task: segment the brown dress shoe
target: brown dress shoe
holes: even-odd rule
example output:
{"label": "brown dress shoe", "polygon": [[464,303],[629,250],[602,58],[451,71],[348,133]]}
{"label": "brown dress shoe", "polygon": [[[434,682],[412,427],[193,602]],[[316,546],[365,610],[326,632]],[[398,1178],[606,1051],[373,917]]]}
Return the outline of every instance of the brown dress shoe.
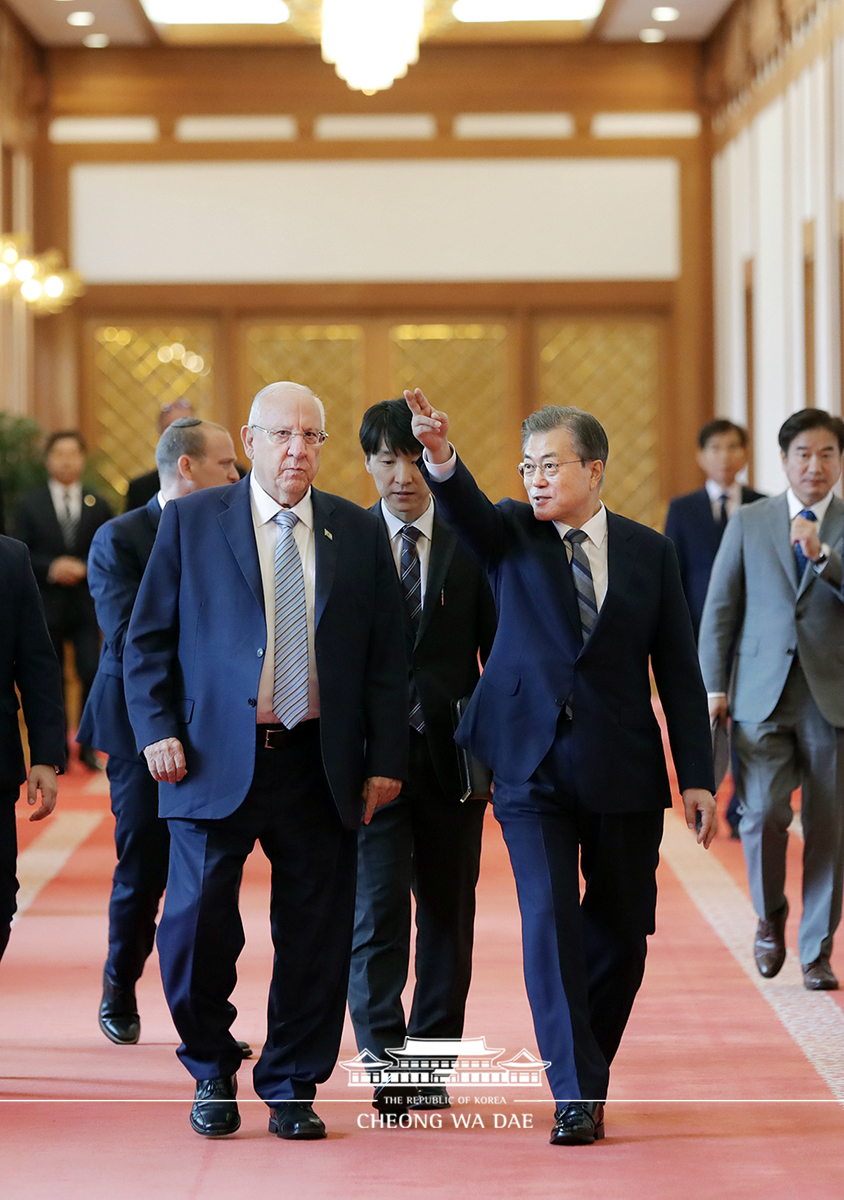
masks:
{"label": "brown dress shoe", "polygon": [[809,990],[838,990],[839,983],[830,966],[829,957],[822,955],[811,964],[803,965],[804,987]]}
{"label": "brown dress shoe", "polygon": [[774,978],[783,966],[786,954],[784,935],[785,925],[789,909],[787,901],[782,908],[768,919],[759,920],[754,942],[754,956],[757,967],[761,975],[766,978]]}

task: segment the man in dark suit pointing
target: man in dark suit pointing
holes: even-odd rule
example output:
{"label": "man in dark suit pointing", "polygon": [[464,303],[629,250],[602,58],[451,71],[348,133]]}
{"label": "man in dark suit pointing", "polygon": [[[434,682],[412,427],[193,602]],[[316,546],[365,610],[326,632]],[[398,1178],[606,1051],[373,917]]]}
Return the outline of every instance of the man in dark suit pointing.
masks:
{"label": "man in dark suit pointing", "polygon": [[[494,603],[484,572],[437,513],[427,484],[417,464],[422,448],[412,435],[408,405],[401,399],[378,403],[365,412],[359,438],[381,499],[372,509],[387,526],[397,570],[403,581],[410,692],[410,775],[399,796],[378,810],[358,834],[358,884],[349,1004],[358,1046],[382,1058],[386,1049],[403,1045],[406,1037],[460,1039],[471,974],[475,900],[486,799],[464,797],[453,733],[452,701],[470,695],[477,683],[479,654],[484,662],[491,648],[496,622]],[[408,1108],[444,1107],[449,1100],[442,1086],[403,1090],[388,1085],[376,1089],[375,1105],[381,1112],[399,1115]],[[409,1016],[406,1020],[401,998],[408,976],[412,890],[416,903],[415,991]]]}
{"label": "man in dark suit pointing", "polygon": [[326,1129],[310,1103],[336,1062],[344,1018],[353,925],[357,827],[399,792],[407,761],[407,682],[401,597],[383,522],[347,501],[312,488],[325,435],[323,405],[307,387],[280,382],[258,392],[241,435],[253,470],[240,482],[185,497],[167,504],[132,617],[124,659],[127,702],[138,745],[160,787],[159,812],[169,819],[171,845],[168,885],[157,939],[165,993],[182,1042],[178,1056],[197,1082],[190,1124],[206,1137],[234,1133],[241,1123],[234,1095],[241,1052],[229,1030],[236,1011],[229,1001],[245,936],[237,908],[243,863],[258,839],[273,868],[270,919],[275,955],[269,1000],[267,1040],[254,1071],[255,1089],[271,1108],[270,1131],[290,1140],[322,1138]]}
{"label": "man in dark suit pointing", "polygon": [[[525,977],[539,1046],[557,1107],[550,1141],[555,1145],[591,1143],[604,1135],[603,1110],[611,1064],[643,976],[648,935],[654,932],[658,851],[670,792],[660,734],[651,703],[649,663],[659,689],[689,829],[701,815],[698,841],[708,846],[715,832],[714,782],[707,704],[673,547],[666,537],[604,509],[600,494],[608,448],[605,432],[592,416],[575,408],[547,407],[524,420],[521,471],[529,504],[505,500],[495,506],[483,495],[448,441],[448,419],[418,391],[405,393],[436,501],[488,570],[498,610],[498,627],[490,658],[456,738],[494,771],[494,810],[509,848],[522,914]],[[587,884],[580,902],[578,865]]]}
{"label": "man in dark suit pointing", "polygon": [[191,417],[175,420],[163,433],[155,450],[160,487],[146,505],[107,522],[96,531],[88,558],[88,582],[104,639],[98,669],[80,721],[78,740],[110,755],[107,764],[117,857],[109,908],[109,948],[103,975],[103,992],[99,1013],[99,1026],[108,1039],[118,1044],[136,1044],[141,1032],[134,987],[152,950],[158,906],[165,887],[169,849],[168,825],[158,817],[158,787],[136,747],[127,712],[123,679],[123,652],[129,622],[165,503],[204,488],[224,485],[238,479],[234,447],[228,431],[218,425]]}

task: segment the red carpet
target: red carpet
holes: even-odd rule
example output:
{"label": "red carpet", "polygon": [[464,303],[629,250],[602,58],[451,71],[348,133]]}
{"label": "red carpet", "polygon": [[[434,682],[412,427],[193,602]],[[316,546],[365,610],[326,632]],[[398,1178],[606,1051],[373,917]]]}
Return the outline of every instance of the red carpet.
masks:
{"label": "red carpet", "polygon": [[[661,864],[658,933],[652,940],[645,982],[613,1073],[605,1143],[590,1148],[549,1148],[551,1105],[545,1087],[501,1090],[492,1104],[481,1101],[496,1089],[469,1092],[442,1116],[442,1128],[372,1130],[368,1091],[351,1088],[341,1066],[320,1093],[317,1108],[331,1132],[326,1142],[294,1145],[267,1136],[267,1109],[253,1096],[248,1063],[239,1074],[243,1129],[232,1139],[205,1143],[187,1125],[192,1082],[174,1056],[175,1038],[153,958],[139,987],[143,1039],[137,1047],[113,1047],[95,1023],[106,934],[106,910],[113,853],[105,783],[76,767],[62,782],[58,815],[92,813],[97,824],[16,923],[0,975],[0,1200],[53,1200],[58,1196],[128,1200],[238,1197],[246,1191],[317,1198],[456,1197],[481,1190],[487,1198],[548,1195],[607,1200],[743,1197],[839,1199],[844,1191],[844,1117],[838,1091],[825,1082],[665,861]],[[496,822],[488,817],[479,901],[475,969],[465,1033],[514,1054],[523,1047],[537,1054],[522,980],[518,920],[513,883]],[[240,962],[235,1033],[260,1047],[270,959],[267,914],[268,869],[257,852],[244,878],[242,904],[248,940]],[[740,844],[729,841],[725,827],[710,853],[746,895]],[[22,852],[48,831],[45,823],[30,826],[24,804],[18,820]],[[789,899],[799,913],[799,840],[792,838]],[[792,999],[811,1021],[816,998],[799,990]],[[347,1027],[341,1059],[354,1057],[355,1043]],[[844,1042],[841,1038],[839,1082],[844,1086]],[[796,942],[796,919],[788,929],[789,948]],[[459,1116],[470,1128],[455,1128]]]}

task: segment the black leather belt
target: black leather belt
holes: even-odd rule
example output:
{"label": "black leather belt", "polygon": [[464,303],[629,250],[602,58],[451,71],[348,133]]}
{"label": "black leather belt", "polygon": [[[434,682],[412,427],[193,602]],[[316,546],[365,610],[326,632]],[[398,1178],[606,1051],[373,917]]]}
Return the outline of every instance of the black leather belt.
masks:
{"label": "black leather belt", "polygon": [[288,729],[282,725],[274,725],[258,724],[256,728],[257,732],[257,746],[261,749],[275,750],[280,749],[303,742],[312,738],[318,733],[319,725],[318,719],[312,719],[301,722],[292,729]]}

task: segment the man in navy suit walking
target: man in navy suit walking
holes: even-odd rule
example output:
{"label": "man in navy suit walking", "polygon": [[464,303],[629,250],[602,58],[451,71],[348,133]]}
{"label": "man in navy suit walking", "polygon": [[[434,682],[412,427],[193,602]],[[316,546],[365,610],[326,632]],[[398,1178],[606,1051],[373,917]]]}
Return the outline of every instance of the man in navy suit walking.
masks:
{"label": "man in navy suit walking", "polygon": [[[523,421],[521,474],[530,503],[503,500],[495,506],[483,495],[448,441],[448,419],[418,391],[405,393],[436,501],[487,569],[498,609],[498,628],[491,653],[456,738],[494,771],[494,810],[508,846],[522,915],[525,978],[539,1047],[556,1103],[551,1144],[589,1144],[604,1136],[604,1107],[611,1064],[643,976],[648,935],[654,932],[658,852],[670,790],[658,724],[651,703],[649,663],[658,686],[689,829],[700,814],[699,842],[708,847],[715,832],[714,783],[707,702],[672,544],[659,533],[605,510],[600,494],[608,448],[605,431],[591,415],[574,408],[546,406]],[[587,884],[581,904],[578,866]]]}
{"label": "man in navy suit walking", "polygon": [[99,1025],[106,1038],[117,1044],[136,1044],[141,1032],[134,988],[153,946],[157,909],[166,884],[169,843],[167,824],[158,817],[158,787],[136,747],[126,707],[123,677],[123,649],[132,611],[166,502],[208,487],[225,485],[238,479],[233,439],[223,427],[189,416],[172,422],[156,444],[156,461],[160,487],[145,506],[108,521],[95,532],[88,558],[88,583],[104,638],[99,666],[80,721],[78,740],[108,754],[107,770],[115,829],[117,859],[109,908],[109,948],[104,970]]}
{"label": "man in navy suit walking", "polygon": [[285,381],[259,391],[241,435],[253,468],[245,479],[168,503],[133,612],[124,658],[127,701],[137,743],[159,785],[159,812],[169,820],[171,843],[168,884],[157,940],[165,992],[182,1044],[177,1054],[197,1083],[190,1123],[196,1132],[211,1137],[234,1133],[241,1123],[234,1094],[241,1052],[230,1032],[237,959],[245,940],[237,902],[243,863],[258,840],[272,865],[270,923],[275,952],[269,999],[267,1039],[253,1074],[256,1091],[271,1109],[270,1131],[285,1139],[325,1138],[325,1126],[312,1107],[317,1085],[327,1079],[336,1062],[344,1020],[354,911],[357,828],[397,795],[407,770],[407,671],[400,589],[382,520],[351,503],[312,488],[325,438],[323,405],[308,388]]}
{"label": "man in navy suit walking", "polygon": [[740,505],[763,498],[762,494],[738,483],[737,477],[747,464],[747,433],[742,427],[726,419],[716,419],[705,425],[698,435],[697,463],[706,476],[704,487],[670,501],[664,532],[673,541],[678,559],[682,583],[697,638],[706,594],[715,558],[728,522]]}

